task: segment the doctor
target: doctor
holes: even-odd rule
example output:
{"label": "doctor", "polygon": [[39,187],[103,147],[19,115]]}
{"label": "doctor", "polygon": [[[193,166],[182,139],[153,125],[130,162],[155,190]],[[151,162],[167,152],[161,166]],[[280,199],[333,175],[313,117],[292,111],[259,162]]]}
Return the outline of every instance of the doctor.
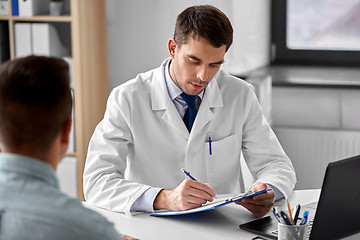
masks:
{"label": "doctor", "polygon": [[[140,74],[135,78],[115,88],[110,94],[104,118],[96,128],[89,144],[88,153],[84,171],[84,192],[86,200],[90,203],[111,210],[131,214],[136,211],[152,212],[156,209],[185,210],[197,207],[208,201],[212,201],[216,194],[235,194],[244,191],[240,160],[241,152],[256,182],[252,187],[253,190],[274,189],[263,194],[238,202],[257,216],[264,216],[271,208],[275,199],[289,196],[296,183],[294,168],[265,119],[251,85],[219,69],[232,42],[233,30],[230,21],[223,12],[212,6],[206,5],[189,7],[178,16],[176,23],[174,37],[168,40],[168,49],[171,58],[165,60],[159,68]],[[198,181],[185,179],[181,167],[190,172]]]}

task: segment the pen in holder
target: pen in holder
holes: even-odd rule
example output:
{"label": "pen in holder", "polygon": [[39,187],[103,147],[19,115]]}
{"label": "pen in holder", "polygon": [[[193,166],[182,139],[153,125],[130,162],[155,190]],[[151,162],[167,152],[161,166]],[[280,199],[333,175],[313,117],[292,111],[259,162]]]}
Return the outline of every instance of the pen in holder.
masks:
{"label": "pen in holder", "polygon": [[[289,215],[283,211],[278,209],[278,207],[273,207],[273,213],[275,217],[278,221],[278,240],[286,240],[290,239],[299,240],[304,240],[309,238],[309,225],[308,221],[309,211],[304,211],[303,218],[299,218],[301,206],[298,204],[295,209],[294,214],[294,219],[292,216],[292,212],[288,201],[287,206],[289,211]],[[300,220],[299,224],[296,223]]]}
{"label": "pen in holder", "polygon": [[308,223],[301,225],[289,225],[282,223],[279,222],[278,225],[278,240],[287,240],[291,239],[298,240],[307,240],[309,237],[309,225]]}

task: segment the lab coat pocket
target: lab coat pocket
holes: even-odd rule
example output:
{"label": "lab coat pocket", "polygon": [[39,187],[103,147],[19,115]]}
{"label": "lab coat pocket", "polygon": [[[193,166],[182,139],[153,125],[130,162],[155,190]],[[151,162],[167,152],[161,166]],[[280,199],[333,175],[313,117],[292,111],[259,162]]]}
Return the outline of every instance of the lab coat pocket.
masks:
{"label": "lab coat pocket", "polygon": [[[210,146],[209,142],[206,142],[204,146],[206,159],[207,177],[208,182],[214,187],[218,194],[233,193],[239,191],[239,178],[241,170],[240,161],[240,148],[239,141],[236,135],[232,135],[227,137],[220,140],[213,139]],[[211,149],[211,156],[210,153],[210,147]]]}

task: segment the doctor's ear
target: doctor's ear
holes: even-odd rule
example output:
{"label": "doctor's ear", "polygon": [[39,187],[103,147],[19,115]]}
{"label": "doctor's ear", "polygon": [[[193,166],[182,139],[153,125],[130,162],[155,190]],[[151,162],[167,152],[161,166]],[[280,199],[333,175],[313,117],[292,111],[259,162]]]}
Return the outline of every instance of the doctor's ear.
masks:
{"label": "doctor's ear", "polygon": [[170,56],[173,58],[175,57],[175,50],[177,45],[176,44],[176,40],[174,38],[170,38],[168,41],[168,48]]}

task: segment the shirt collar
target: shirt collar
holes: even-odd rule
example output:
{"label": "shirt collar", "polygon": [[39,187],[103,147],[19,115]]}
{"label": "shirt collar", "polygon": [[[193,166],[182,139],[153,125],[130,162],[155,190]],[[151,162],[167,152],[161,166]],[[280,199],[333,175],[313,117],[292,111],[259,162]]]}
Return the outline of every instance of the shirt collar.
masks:
{"label": "shirt collar", "polygon": [[49,164],[46,163],[37,159],[22,155],[9,153],[0,153],[0,171],[13,172],[27,177],[40,179],[43,181],[47,182],[55,188],[59,189],[59,184],[55,173]]}
{"label": "shirt collar", "polygon": [[[183,91],[175,84],[171,77],[169,73],[169,68],[171,60],[171,58],[167,63],[165,67],[165,78],[167,87],[171,100],[173,100],[179,96]],[[204,90],[197,95],[201,98],[199,99],[202,99],[204,94]]]}

